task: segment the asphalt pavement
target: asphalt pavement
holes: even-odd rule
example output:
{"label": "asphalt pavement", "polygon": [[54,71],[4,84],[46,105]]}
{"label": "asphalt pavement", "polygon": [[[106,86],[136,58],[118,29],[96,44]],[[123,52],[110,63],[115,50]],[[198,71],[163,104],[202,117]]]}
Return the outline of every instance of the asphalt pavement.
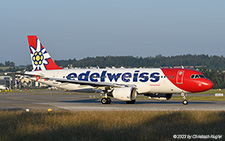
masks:
{"label": "asphalt pavement", "polygon": [[[130,111],[128,110],[137,111],[169,111],[190,110],[225,110],[225,101],[189,101],[189,105],[182,105],[182,101],[172,100],[165,101],[149,100],[137,100],[135,104],[126,104],[125,102],[112,99],[112,104],[101,104],[100,99],[100,95],[96,93],[82,93],[84,94],[73,92],[67,92],[56,90],[36,90],[32,91],[21,91],[9,93],[1,92],[0,95],[0,110],[6,110],[11,111],[24,110],[28,109],[31,111],[46,111],[50,108],[54,111],[68,110],[75,111],[112,111],[123,110]],[[204,94],[203,96],[207,95],[208,96],[215,96],[212,94]],[[194,95],[200,96],[198,93]],[[174,95],[177,96],[179,95]]]}

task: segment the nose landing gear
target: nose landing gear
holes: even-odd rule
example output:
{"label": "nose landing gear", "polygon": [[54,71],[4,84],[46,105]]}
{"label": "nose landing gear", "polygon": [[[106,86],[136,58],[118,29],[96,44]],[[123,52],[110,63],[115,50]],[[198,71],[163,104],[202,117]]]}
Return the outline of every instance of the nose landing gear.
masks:
{"label": "nose landing gear", "polygon": [[188,104],[188,100],[186,100],[186,98],[187,94],[185,93],[181,93],[181,96],[183,96],[183,100],[184,99],[182,103],[184,104],[182,105],[187,105]]}
{"label": "nose landing gear", "polygon": [[182,104],[183,103],[185,105],[189,104],[188,103],[188,101],[187,100],[183,100]]}

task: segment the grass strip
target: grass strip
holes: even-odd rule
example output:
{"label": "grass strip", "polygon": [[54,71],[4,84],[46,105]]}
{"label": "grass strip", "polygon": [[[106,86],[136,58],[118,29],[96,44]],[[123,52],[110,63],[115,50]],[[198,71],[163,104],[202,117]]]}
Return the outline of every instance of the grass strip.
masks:
{"label": "grass strip", "polygon": [[72,112],[68,111],[62,112],[27,112],[19,111],[15,112],[11,111],[0,111],[0,140],[99,140],[116,140],[114,141],[123,140],[173,140],[173,135],[225,135],[224,128],[225,130],[225,111],[167,111],[169,112],[161,111],[110,111],[106,112],[100,111],[78,111]]}

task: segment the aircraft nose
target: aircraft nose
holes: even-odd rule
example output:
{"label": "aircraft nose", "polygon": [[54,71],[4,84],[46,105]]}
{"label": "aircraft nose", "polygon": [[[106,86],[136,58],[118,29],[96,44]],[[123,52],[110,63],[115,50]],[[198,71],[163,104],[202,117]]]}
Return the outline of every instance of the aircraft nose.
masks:
{"label": "aircraft nose", "polygon": [[205,79],[201,84],[201,86],[205,91],[211,89],[213,86],[213,82],[211,80],[207,79]]}

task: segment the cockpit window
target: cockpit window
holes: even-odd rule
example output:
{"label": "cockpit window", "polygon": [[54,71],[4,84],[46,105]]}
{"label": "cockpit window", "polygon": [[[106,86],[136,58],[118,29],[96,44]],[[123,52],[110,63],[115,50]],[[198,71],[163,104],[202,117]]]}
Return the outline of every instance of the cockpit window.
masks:
{"label": "cockpit window", "polygon": [[200,78],[205,78],[205,76],[204,75],[200,75],[199,74]]}
{"label": "cockpit window", "polygon": [[195,75],[195,78],[200,78],[200,76],[199,75]]}
{"label": "cockpit window", "polygon": [[192,77],[190,78],[194,79],[201,78],[205,78],[205,76],[203,75],[198,74],[194,74],[190,76]]}

